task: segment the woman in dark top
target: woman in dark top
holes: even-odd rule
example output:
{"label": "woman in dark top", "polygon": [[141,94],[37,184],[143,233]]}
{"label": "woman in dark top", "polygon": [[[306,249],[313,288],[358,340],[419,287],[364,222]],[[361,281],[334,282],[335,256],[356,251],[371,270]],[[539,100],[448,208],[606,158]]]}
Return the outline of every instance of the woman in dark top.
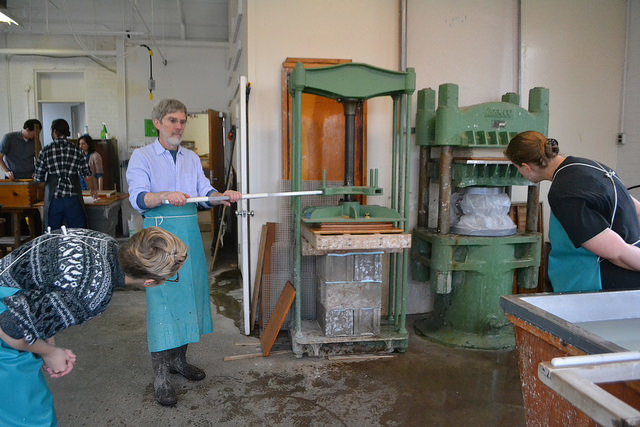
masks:
{"label": "woman in dark top", "polygon": [[549,238],[551,245],[548,266],[548,273],[554,291],[590,291],[640,288],[640,248],[636,247],[640,238],[640,203],[630,195],[616,173],[607,166],[592,160],[559,154],[558,142],[535,131],[528,131],[516,135],[510,142],[504,153],[524,177],[534,183],[546,180],[552,181],[548,196],[551,212],[549,224]]}

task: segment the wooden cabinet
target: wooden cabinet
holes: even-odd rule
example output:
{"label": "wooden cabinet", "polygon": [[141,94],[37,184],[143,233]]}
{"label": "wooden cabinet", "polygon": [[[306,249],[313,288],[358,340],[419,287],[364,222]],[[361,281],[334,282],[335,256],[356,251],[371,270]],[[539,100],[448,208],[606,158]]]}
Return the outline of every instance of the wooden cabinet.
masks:
{"label": "wooden cabinet", "polygon": [[37,183],[29,179],[13,181],[6,179],[2,179],[0,182],[0,207],[6,208],[9,207],[29,207],[38,202],[42,201],[44,198],[44,187],[42,183]]}
{"label": "wooden cabinet", "polygon": [[95,150],[101,155],[103,162],[104,175],[103,178],[103,189],[107,190],[111,190],[115,189],[119,193],[121,190],[120,167],[119,162],[118,147],[117,140],[113,139],[107,140],[99,140],[95,139]]}

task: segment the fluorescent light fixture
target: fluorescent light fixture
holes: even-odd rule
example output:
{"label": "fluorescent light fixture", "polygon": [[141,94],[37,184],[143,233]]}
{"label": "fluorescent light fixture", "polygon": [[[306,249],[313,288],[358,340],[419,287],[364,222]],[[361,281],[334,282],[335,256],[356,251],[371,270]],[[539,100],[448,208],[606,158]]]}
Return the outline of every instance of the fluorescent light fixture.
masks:
{"label": "fluorescent light fixture", "polygon": [[0,22],[6,23],[9,25],[16,24],[14,25],[19,25],[19,23],[10,16],[7,12],[7,0],[0,0]]}
{"label": "fluorescent light fixture", "polygon": [[19,25],[18,22],[11,18],[11,17],[0,11],[0,22],[3,22],[8,24],[9,25],[16,24],[14,25]]}

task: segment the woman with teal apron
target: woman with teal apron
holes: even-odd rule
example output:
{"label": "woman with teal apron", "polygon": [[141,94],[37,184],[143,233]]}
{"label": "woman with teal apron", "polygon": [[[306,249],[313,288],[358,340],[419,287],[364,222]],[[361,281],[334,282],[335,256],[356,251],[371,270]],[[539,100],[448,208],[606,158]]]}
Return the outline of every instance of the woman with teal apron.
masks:
{"label": "woman with teal apron", "polygon": [[560,156],[557,141],[534,131],[528,131],[515,135],[504,152],[524,178],[535,183],[547,180],[552,182],[548,195],[551,212],[549,226],[549,238],[551,245],[548,266],[548,273],[554,292],[566,292],[635,289],[640,288],[640,250],[637,246],[640,235],[639,212],[637,208],[640,204],[629,193],[614,171],[596,161],[572,156]]}
{"label": "woman with teal apron", "polygon": [[[41,368],[43,363],[41,357],[33,353],[16,350],[0,339],[0,393],[1,406],[10,410],[0,410],[0,426],[58,426],[53,403],[53,398],[45,379]],[[0,286],[0,314],[8,308],[2,303],[2,299],[21,291],[19,289]]]}

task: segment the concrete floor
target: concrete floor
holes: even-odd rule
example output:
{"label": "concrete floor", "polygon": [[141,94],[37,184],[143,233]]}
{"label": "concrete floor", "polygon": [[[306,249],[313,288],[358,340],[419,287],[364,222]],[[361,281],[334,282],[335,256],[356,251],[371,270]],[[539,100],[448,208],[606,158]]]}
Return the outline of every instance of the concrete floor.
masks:
{"label": "concrete floor", "polygon": [[[154,401],[152,368],[146,346],[145,293],[139,290],[117,290],[106,313],[84,325],[71,328],[57,335],[58,344],[72,349],[77,355],[77,365],[72,373],[60,379],[49,380],[60,425],[65,426],[334,426],[525,426],[525,420],[515,351],[475,351],[445,347],[416,336],[411,323],[421,316],[409,316],[410,339],[407,352],[391,359],[360,361],[338,361],[306,357],[298,359],[291,353],[224,362],[223,357],[260,351],[258,338],[244,336],[239,329],[241,291],[236,271],[227,259],[211,274],[214,333],[204,336],[201,342],[189,345],[189,360],[207,371],[207,376],[202,382],[190,382],[177,375],[171,376],[180,400],[175,408],[163,408]],[[279,337],[273,350],[290,350],[286,337]],[[210,235],[202,233],[206,249],[210,247]]]}

